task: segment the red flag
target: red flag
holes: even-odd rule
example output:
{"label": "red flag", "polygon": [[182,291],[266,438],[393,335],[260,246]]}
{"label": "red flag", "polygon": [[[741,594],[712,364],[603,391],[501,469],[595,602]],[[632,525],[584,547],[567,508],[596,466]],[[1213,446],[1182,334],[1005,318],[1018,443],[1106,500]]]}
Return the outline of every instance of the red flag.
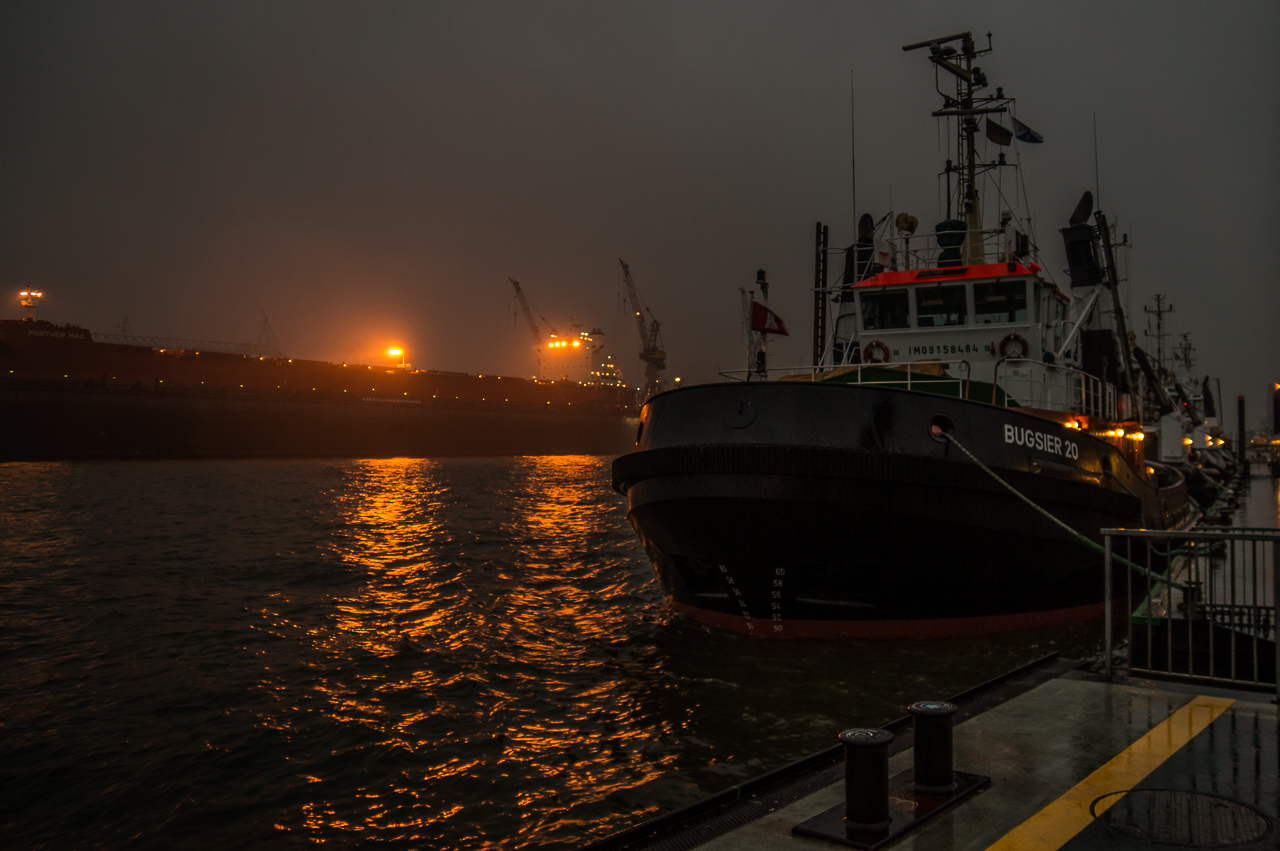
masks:
{"label": "red flag", "polygon": [[781,317],[763,305],[752,301],[752,331],[790,336]]}
{"label": "red flag", "polygon": [[1007,146],[1011,144],[1014,136],[1013,132],[988,117],[986,119],[986,135],[989,140],[1001,146]]}

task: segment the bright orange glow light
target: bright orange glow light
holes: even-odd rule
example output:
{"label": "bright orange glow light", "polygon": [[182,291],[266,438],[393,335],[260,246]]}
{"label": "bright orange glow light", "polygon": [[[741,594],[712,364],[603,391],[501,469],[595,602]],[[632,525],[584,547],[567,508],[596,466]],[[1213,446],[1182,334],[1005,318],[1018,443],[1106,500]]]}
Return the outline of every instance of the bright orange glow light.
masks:
{"label": "bright orange glow light", "polygon": [[403,350],[400,348],[392,348],[388,350],[388,355],[392,357],[398,357],[403,354]]}

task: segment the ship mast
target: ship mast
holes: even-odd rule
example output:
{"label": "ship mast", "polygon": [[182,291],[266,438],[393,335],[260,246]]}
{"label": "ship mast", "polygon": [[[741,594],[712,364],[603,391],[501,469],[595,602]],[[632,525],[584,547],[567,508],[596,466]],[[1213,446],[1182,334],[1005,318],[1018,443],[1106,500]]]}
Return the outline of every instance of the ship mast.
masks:
{"label": "ship mast", "polygon": [[1161,373],[1166,372],[1166,352],[1165,341],[1169,334],[1165,332],[1165,315],[1174,312],[1173,304],[1166,304],[1166,295],[1159,293],[1154,294],[1155,309],[1148,306],[1143,306],[1144,312],[1155,317],[1156,330],[1154,334],[1149,328],[1144,332],[1145,336],[1154,338],[1156,342],[1157,354],[1156,353],[1157,367]]}
{"label": "ship mast", "polygon": [[[985,74],[973,61],[992,52],[991,33],[987,33],[988,47],[977,50],[971,31],[945,37],[902,46],[905,52],[927,47],[930,52],[929,60],[935,65],[935,86],[943,101],[943,108],[931,113],[936,118],[957,117],[957,145],[959,164],[947,159],[944,173],[947,179],[947,218],[961,220],[964,226],[963,261],[966,265],[985,262],[982,210],[977,184],[979,175],[993,168],[1010,165],[1002,152],[995,162],[979,162],[976,149],[976,138],[979,128],[979,116],[1006,113],[1014,99],[1005,96],[999,86],[993,95],[978,94],[989,85]],[[943,92],[937,71],[945,71],[956,79],[955,95]],[[950,190],[953,173],[956,177],[955,191]],[[1007,129],[999,128],[995,132],[1011,135]],[[958,224],[945,230],[959,230]],[[951,45],[959,41],[960,48]]]}
{"label": "ship mast", "polygon": [[28,288],[23,290],[19,293],[21,306],[26,310],[27,314],[23,321],[34,321],[35,312],[43,296],[43,292]]}
{"label": "ship mast", "polygon": [[1179,335],[1179,342],[1173,347],[1173,354],[1174,362],[1180,365],[1189,381],[1196,382],[1190,373],[1195,364],[1195,346],[1191,343],[1191,333],[1184,332]]}

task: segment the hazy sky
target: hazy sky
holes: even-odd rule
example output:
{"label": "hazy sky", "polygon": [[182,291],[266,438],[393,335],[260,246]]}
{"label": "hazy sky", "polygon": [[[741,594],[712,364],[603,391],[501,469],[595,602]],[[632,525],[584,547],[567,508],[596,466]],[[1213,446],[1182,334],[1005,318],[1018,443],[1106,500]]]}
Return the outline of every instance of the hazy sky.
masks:
{"label": "hazy sky", "polygon": [[979,62],[1047,142],[1019,149],[1045,266],[1066,286],[1058,231],[1094,177],[1092,115],[1097,116],[1102,208],[1131,236],[1133,310],[1161,291],[1174,303],[1173,330],[1192,332],[1201,372],[1220,376],[1226,396],[1248,392],[1253,422],[1280,371],[1280,153],[1280,3],[647,2],[414,2],[8,3],[0,9],[0,288],[0,317],[19,317],[15,290],[29,282],[47,291],[45,317],[109,332],[127,316],[136,333],[252,342],[265,308],[286,354],[326,359],[365,361],[394,341],[406,344],[415,367],[527,375],[535,370],[530,335],[516,314],[508,276],[521,280],[539,312],[565,331],[571,319],[604,328],[630,379],[640,379],[635,329],[620,301],[622,256],[663,329],[672,374],[703,381],[745,360],[738,293],[763,266],[774,285],[770,301],[795,334],[772,345],[774,365],[807,362],[811,348],[812,237],[816,220],[831,224],[833,246],[851,242],[850,79],[857,95],[858,212],[907,211],[928,231],[939,218],[936,175],[945,156],[930,111],[938,106],[929,63],[900,45],[961,31],[994,32],[995,53]]}

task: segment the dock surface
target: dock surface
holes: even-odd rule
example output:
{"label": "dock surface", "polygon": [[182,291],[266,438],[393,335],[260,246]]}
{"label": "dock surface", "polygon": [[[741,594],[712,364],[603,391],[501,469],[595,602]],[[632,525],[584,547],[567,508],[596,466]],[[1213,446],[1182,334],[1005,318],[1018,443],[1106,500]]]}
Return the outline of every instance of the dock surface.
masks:
{"label": "dock surface", "polygon": [[[954,729],[954,770],[991,777],[990,787],[941,812],[884,847],[914,851],[1095,849],[1217,847],[1272,850],[1280,845],[1280,753],[1277,749],[1277,708],[1269,695],[1142,680],[1107,681],[1070,672],[961,722]],[[792,835],[792,827],[844,802],[843,766],[836,765],[809,779],[816,791],[712,838],[670,835],[636,847],[652,849],[700,848],[715,851],[840,848],[841,844]],[[912,769],[914,752],[908,748],[890,757],[889,776]]]}

